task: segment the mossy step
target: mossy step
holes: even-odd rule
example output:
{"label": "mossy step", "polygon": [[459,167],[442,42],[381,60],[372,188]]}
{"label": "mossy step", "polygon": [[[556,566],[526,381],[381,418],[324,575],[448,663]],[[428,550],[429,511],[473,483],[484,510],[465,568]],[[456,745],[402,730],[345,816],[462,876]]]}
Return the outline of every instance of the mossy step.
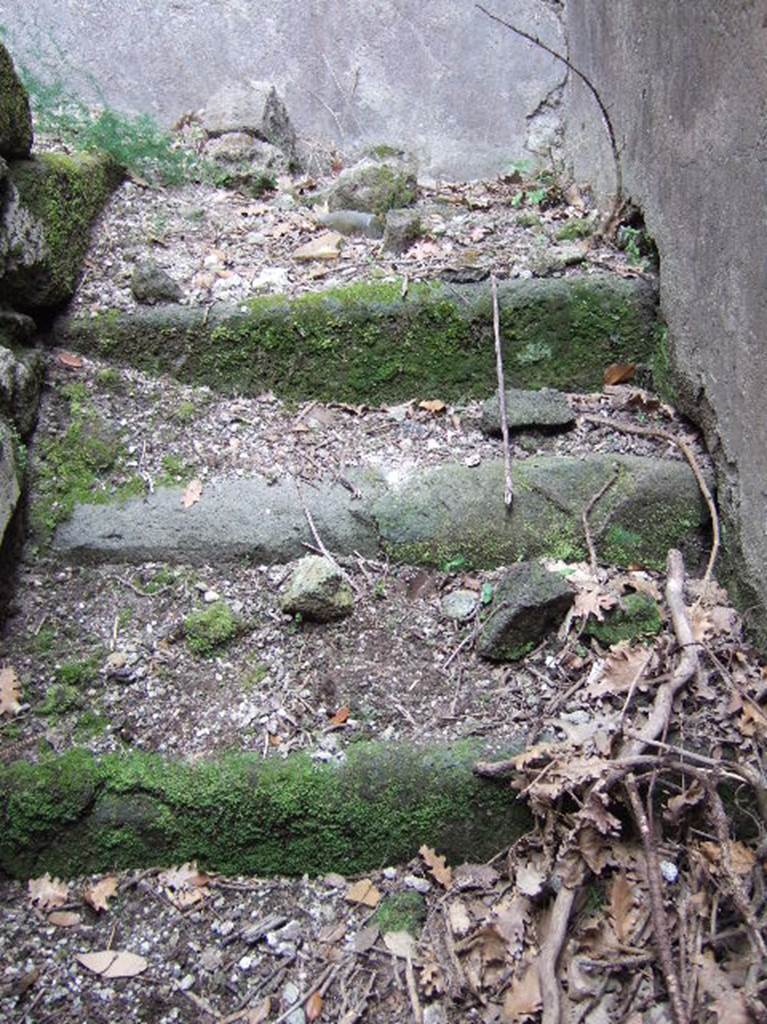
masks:
{"label": "mossy step", "polygon": [[[191,763],[165,760],[147,753],[114,754],[98,758],[78,749],[34,763],[17,761],[0,769],[0,869],[15,877],[32,877],[46,871],[62,877],[144,866],[177,864],[195,859],[207,869],[234,874],[316,875],[330,871],[355,873],[410,859],[424,842],[446,854],[450,863],[487,859],[532,827],[527,809],[516,801],[508,784],[475,777],[473,763],[489,754],[487,744],[468,741],[449,746],[414,747],[379,743],[352,744],[342,764],[315,763],[306,753],[265,760],[253,753],[232,753],[218,760]],[[508,743],[499,754],[520,748]]]}
{"label": "mossy step", "polygon": [[301,558],[312,539],[303,508],[306,501],[320,535],[330,550],[340,555],[388,556],[405,563],[438,565],[459,558],[466,567],[487,568],[545,556],[575,561],[587,556],[581,514],[595,493],[616,478],[590,517],[598,557],[607,563],[663,568],[669,547],[683,547],[689,564],[697,563],[705,547],[708,512],[690,468],[682,461],[646,457],[594,455],[583,458],[544,456],[521,461],[514,466],[515,498],[510,515],[503,504],[504,470],[500,459],[471,468],[455,463],[413,472],[389,485],[385,477],[372,472],[352,474],[361,496],[355,499],[340,483],[325,481],[306,492],[288,475],[274,483],[259,477],[207,481],[201,497],[191,508],[183,508],[181,489],[159,488],[151,495],[119,505],[79,505],[54,536],[54,548],[68,559],[79,561],[218,563],[246,557],[262,565]]}
{"label": "mossy step", "polygon": [[[254,395],[269,389],[284,398],[360,403],[393,402],[420,396],[453,400],[488,396],[496,382],[490,293],[488,285],[449,285],[438,282],[415,284],[365,282],[292,299],[282,296],[257,298],[236,306],[188,307],[175,305],[62,319],[55,328],[56,343],[153,372],[169,372],[184,381],[207,385],[224,393]],[[612,362],[651,362],[656,342],[656,289],[648,281],[597,274],[560,278],[505,281],[498,286],[508,382],[523,388],[553,387],[577,391],[601,387],[604,368]]]}

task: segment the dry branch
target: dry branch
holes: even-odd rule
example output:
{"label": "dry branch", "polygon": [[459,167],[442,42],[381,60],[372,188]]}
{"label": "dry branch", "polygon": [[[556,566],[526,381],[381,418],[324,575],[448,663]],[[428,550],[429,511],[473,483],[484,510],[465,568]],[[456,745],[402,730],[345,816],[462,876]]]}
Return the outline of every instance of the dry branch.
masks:
{"label": "dry branch", "polygon": [[511,510],[513,499],[512,459],[507,412],[505,379],[500,331],[500,319],[496,276],[491,274],[491,285],[493,312],[493,323],[498,385],[499,407],[504,454],[505,482],[504,501],[507,511]]}

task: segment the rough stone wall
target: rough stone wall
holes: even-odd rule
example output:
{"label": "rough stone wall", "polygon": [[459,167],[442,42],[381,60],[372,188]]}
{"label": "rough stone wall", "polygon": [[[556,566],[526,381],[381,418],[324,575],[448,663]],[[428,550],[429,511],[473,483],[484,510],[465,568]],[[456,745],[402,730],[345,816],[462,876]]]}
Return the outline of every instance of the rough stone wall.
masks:
{"label": "rough stone wall", "polygon": [[[740,601],[767,639],[767,236],[767,5],[761,0],[570,0],[565,11],[570,60],[592,80],[611,112],[622,156],[626,191],[642,209],[661,256],[661,305],[667,319],[679,405],[704,428],[718,467],[719,500],[725,513],[730,566],[741,571]],[[613,187],[611,156],[593,99],[572,75],[566,93],[567,148],[578,179],[598,182],[604,194]]]}
{"label": "rough stone wall", "polygon": [[[530,132],[532,144],[544,149],[558,119],[552,113],[563,78],[563,66],[484,17],[469,0],[135,0],[127,5],[118,0],[5,0],[0,18],[14,58],[42,76],[59,78],[84,96],[106,101],[120,111],[150,113],[165,125],[198,108],[226,81],[250,78],[272,80],[281,90],[298,133],[337,143],[345,151],[387,142],[417,151],[422,168],[436,175],[477,176],[493,173],[530,154],[524,149]],[[564,46],[557,3],[547,0],[510,0],[501,12],[557,48]]]}

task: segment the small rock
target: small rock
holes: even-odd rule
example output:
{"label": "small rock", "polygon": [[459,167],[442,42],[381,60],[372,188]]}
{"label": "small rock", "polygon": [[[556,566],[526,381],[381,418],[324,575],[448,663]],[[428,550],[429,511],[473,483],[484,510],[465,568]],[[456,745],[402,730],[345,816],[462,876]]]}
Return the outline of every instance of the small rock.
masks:
{"label": "small rock", "polygon": [[288,588],[281,601],[282,611],[291,614],[300,614],[307,619],[322,622],[327,622],[345,617],[353,611],[353,597],[351,589],[338,568],[327,558],[311,555],[305,557],[299,561],[291,577]]}
{"label": "small rock", "polygon": [[424,894],[428,893],[431,889],[431,884],[427,879],[410,874],[405,876],[403,880],[406,887],[414,890],[419,893]]}
{"label": "small rock", "polygon": [[277,147],[291,159],[295,158],[296,146],[296,136],[284,103],[273,84],[265,81],[250,80],[246,82],[231,82],[223,84],[207,102],[202,117],[203,126],[210,136],[219,136],[231,133],[242,133],[253,136]]}
{"label": "small rock", "polygon": [[326,260],[336,259],[339,254],[342,241],[342,235],[336,231],[326,231],[316,237],[295,250],[293,254],[294,259],[301,261]]}
{"label": "small rock", "polygon": [[547,570],[537,562],[522,562],[512,567],[497,588],[492,607],[492,612],[480,635],[477,649],[481,656],[494,661],[508,661],[522,658],[552,629],[557,627],[574,601],[574,591],[561,576]]}
{"label": "small rock", "polygon": [[179,303],[183,297],[183,293],[180,287],[166,271],[150,260],[136,264],[131,279],[131,291],[137,302],[150,305],[163,302]]}
{"label": "small rock", "polygon": [[442,1004],[438,1002],[432,1002],[425,1006],[423,1012],[423,1024],[446,1024],[447,1019],[445,1010]]}
{"label": "small rock", "polygon": [[194,975],[190,974],[186,974],[179,983],[179,987],[181,991],[186,991],[192,988],[194,984],[195,980]]}
{"label": "small rock", "polygon": [[255,292],[259,293],[272,292],[281,292],[285,291],[289,283],[289,274],[287,269],[275,267],[273,268],[266,268],[259,273],[251,282],[251,286]]}
{"label": "small rock", "polygon": [[400,254],[406,251],[421,235],[421,226],[420,217],[417,211],[408,209],[392,209],[387,212],[383,237],[383,248],[388,252]]}
{"label": "small rock", "polygon": [[221,936],[225,937],[231,934],[235,927],[234,922],[230,920],[226,920],[214,924],[214,931],[218,931]]}
{"label": "small rock", "polygon": [[388,880],[394,880],[397,876],[397,869],[394,867],[386,867],[383,871],[384,877]]}
{"label": "small rock", "polygon": [[221,600],[220,595],[214,590],[206,590],[203,595],[203,602],[210,604],[215,602]]}
{"label": "small rock", "polygon": [[357,210],[382,215],[388,210],[407,206],[415,202],[417,185],[415,162],[407,154],[389,147],[379,147],[356,164],[342,172],[331,187],[327,196],[328,208],[332,211],[346,209]]}
{"label": "small rock", "polygon": [[247,972],[251,967],[253,963],[253,959],[251,956],[245,955],[238,962],[238,968],[243,971]]}
{"label": "small rock", "polygon": [[360,236],[375,239],[381,238],[384,232],[381,218],[372,213],[355,210],[335,210],[330,212],[317,214],[318,221],[326,227],[347,236]]}
{"label": "small rock", "polygon": [[402,423],[407,419],[412,404],[408,402],[393,406],[387,407],[386,412],[395,422]]}
{"label": "small rock", "polygon": [[[297,985],[292,982],[287,982],[282,990],[281,997],[282,1008],[283,1012],[288,1010],[300,1000],[300,991]],[[305,1014],[302,1006],[298,1006],[286,1018],[288,1024],[305,1024]]]}
{"label": "small rock", "polygon": [[479,595],[474,591],[463,588],[449,592],[441,601],[442,613],[445,617],[458,621],[462,621],[471,617],[475,611],[479,602]]}
{"label": "small rock", "polygon": [[[517,431],[528,429],[556,430],[571,427],[575,422],[576,417],[564,394],[553,389],[528,390],[511,388],[506,390],[507,417],[510,430]],[[488,436],[501,436],[501,428],[499,402],[497,394],[482,405],[480,424],[481,431]]]}

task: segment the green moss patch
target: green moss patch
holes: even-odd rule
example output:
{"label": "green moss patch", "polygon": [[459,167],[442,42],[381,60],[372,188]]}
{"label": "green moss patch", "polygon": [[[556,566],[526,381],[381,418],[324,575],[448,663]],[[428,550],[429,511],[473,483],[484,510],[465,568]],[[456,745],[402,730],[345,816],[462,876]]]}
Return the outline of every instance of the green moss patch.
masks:
{"label": "green moss patch", "polygon": [[588,619],[583,631],[585,635],[593,637],[604,646],[611,646],[622,641],[638,639],[657,635],[662,627],[661,613],[657,602],[647,594],[637,593],[625,596],[616,607],[607,612],[602,623],[595,619]]}
{"label": "green moss patch", "polygon": [[9,180],[18,192],[21,207],[31,216],[45,243],[42,251],[33,256],[23,251],[13,254],[8,269],[0,285],[0,298],[13,303],[15,308],[28,309],[53,308],[66,302],[74,292],[88,244],[90,227],[111,192],[120,181],[123,172],[107,157],[83,154],[75,156],[56,153],[47,153],[9,165]]}
{"label": "green moss patch", "polygon": [[424,898],[420,893],[413,891],[409,891],[386,896],[377,909],[372,921],[378,925],[382,933],[402,931],[410,932],[414,936],[418,935],[426,917],[426,904]]}
{"label": "green moss patch", "polygon": [[15,877],[29,877],[48,871],[62,877],[115,869],[179,863],[195,859],[207,868],[232,874],[317,875],[328,871],[361,872],[411,858],[423,842],[438,848],[452,862],[487,859],[531,827],[528,811],[514,800],[507,783],[477,778],[471,769],[477,758],[489,752],[473,742],[448,747],[414,748],[389,744],[358,744],[350,747],[343,765],[316,764],[305,754],[265,761],[257,755],[238,753],[216,761],[185,763],[140,753],[95,758],[81,749],[33,763],[19,761],[0,769],[0,868]]}
{"label": "green moss patch", "polygon": [[[356,402],[392,402],[423,395],[448,400],[485,396],[496,388],[490,293],[485,285],[444,286],[437,282],[412,286],[403,299],[401,283],[364,283],[296,298],[267,297],[251,300],[246,307],[222,307],[211,313],[190,307],[146,309],[128,313],[112,311],[95,318],[71,318],[58,325],[59,343],[152,372],[169,372],[186,381],[207,385],[225,393],[258,394],[269,388],[285,398]],[[552,387],[574,390],[600,388],[604,367],[613,361],[646,362],[653,356],[656,293],[646,282],[593,274],[587,277],[503,282],[499,291],[508,381],[519,387]]]}
{"label": "green moss patch", "polygon": [[223,646],[235,637],[240,627],[237,619],[229,606],[224,601],[218,601],[205,608],[192,612],[184,621],[185,636],[187,645],[193,653],[202,656],[208,656],[214,653],[216,649]]}

